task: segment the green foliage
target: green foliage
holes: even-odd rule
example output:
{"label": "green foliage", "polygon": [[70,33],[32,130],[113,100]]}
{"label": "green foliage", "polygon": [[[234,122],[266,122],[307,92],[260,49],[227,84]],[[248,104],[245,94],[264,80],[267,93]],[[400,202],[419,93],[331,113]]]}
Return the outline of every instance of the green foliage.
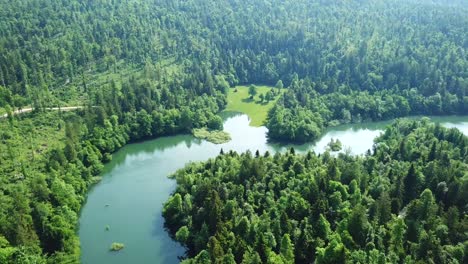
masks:
{"label": "green foliage", "polygon": [[189,229],[185,226],[183,226],[177,231],[175,235],[176,239],[182,243],[186,243],[189,238],[190,234],[190,233]]}
{"label": "green foliage", "polygon": [[275,88],[279,89],[283,89],[284,86],[282,80],[278,80],[275,86]]}
{"label": "green foliage", "polygon": [[220,144],[228,142],[231,140],[230,134],[224,131],[210,130],[209,130],[205,128],[200,128],[202,129],[193,129],[192,133],[193,133],[194,137],[201,139],[204,139],[215,144]]}
{"label": "green foliage", "polygon": [[[121,105],[116,103],[113,109],[98,107],[87,108],[77,113],[67,112],[53,112],[24,114],[20,116],[11,116],[11,122],[0,122],[0,138],[5,144],[0,144],[0,183],[0,201],[2,205],[0,211],[0,233],[10,244],[8,252],[16,252],[25,246],[28,257],[36,258],[38,263],[46,258],[53,262],[78,262],[80,257],[79,242],[76,233],[78,222],[78,214],[89,186],[98,180],[97,175],[103,170],[103,162],[111,160],[111,154],[128,142],[150,137],[189,131],[189,126],[181,122],[179,110],[175,109],[148,112],[136,103],[130,107],[129,102],[121,101]],[[201,127],[210,124],[214,127],[219,127],[221,120],[213,114],[220,109],[214,98],[199,97],[188,105],[189,121],[191,127]],[[135,109],[125,113],[120,112],[121,107],[129,107]],[[16,254],[12,254],[6,263],[14,261]],[[199,114],[194,115],[191,110],[196,108]],[[102,97],[101,103],[106,103]]]}
{"label": "green foliage", "polygon": [[294,246],[291,241],[289,234],[285,234],[282,239],[281,241],[280,252],[282,258],[285,264],[294,264]]}
{"label": "green foliage", "polygon": [[214,130],[222,130],[223,128],[223,121],[221,117],[217,115],[213,115],[208,121],[207,126],[209,129]]}
{"label": "green foliage", "polygon": [[123,249],[124,249],[125,246],[123,245],[125,244],[119,243],[114,242],[114,244],[113,242],[110,248],[111,251],[119,251]]}
{"label": "green foliage", "polygon": [[16,249],[15,248],[10,246],[9,242],[2,236],[0,236],[0,262],[3,263],[8,263],[9,260],[11,260],[13,255],[16,251]]}
{"label": "green foliage", "polygon": [[258,93],[257,91],[257,87],[255,85],[251,84],[249,87],[249,91],[248,92],[250,96],[250,99],[253,99],[256,94]]}
{"label": "green foliage", "polygon": [[320,214],[319,218],[317,222],[316,234],[317,236],[325,241],[329,240],[329,236],[331,233],[330,223],[327,220],[323,215],[324,214]]}
{"label": "green foliage", "polygon": [[[459,213],[466,205],[466,190],[462,189],[468,168],[466,146],[468,138],[456,129],[445,129],[424,119],[420,121],[400,120],[388,127],[376,141],[373,152],[365,156],[352,156],[342,152],[335,157],[315,154],[297,155],[292,151],[274,155],[253,155],[249,152],[242,154],[232,152],[226,153],[202,163],[193,163],[173,175],[179,186],[165,205],[163,215],[170,233],[188,248],[188,263],[193,263],[202,252],[208,251],[211,263],[232,262],[233,256],[236,263],[343,263],[347,261],[354,263],[393,263],[411,259],[415,261],[445,263],[461,259],[463,249],[460,245],[466,240],[466,217]],[[408,175],[408,171],[417,175],[424,172],[426,181],[419,181],[420,190],[413,198],[413,192],[405,193],[401,187]],[[424,158],[431,152],[431,145],[426,142],[435,142],[446,155],[437,156],[431,161]],[[452,187],[444,196],[433,195],[441,181]],[[392,211],[394,202],[401,205],[401,211]],[[407,142],[405,148],[401,148],[401,142]],[[448,236],[453,232],[458,232],[456,236]]]}
{"label": "green foliage", "polygon": [[331,151],[336,152],[341,150],[342,148],[342,144],[340,140],[338,138],[336,141],[332,138],[328,144],[327,146]]}
{"label": "green foliage", "polygon": [[330,93],[320,93],[311,81],[307,79],[297,81],[296,85],[292,85],[277,103],[269,112],[267,126],[269,130],[268,137],[278,140],[290,140],[300,142],[316,140],[326,127],[335,126],[342,123],[383,120],[411,115],[432,114],[432,115],[464,113],[463,104],[460,100],[445,100],[448,105],[439,112],[434,112],[429,99],[420,94],[415,90],[403,93],[399,90],[390,89],[372,92],[364,91],[354,91],[346,92],[338,91]]}
{"label": "green foliage", "polygon": [[269,138],[279,140],[301,142],[311,141],[317,139],[321,134],[324,128],[323,120],[320,115],[304,108],[294,109],[285,108],[277,104],[269,113],[268,116],[267,126],[269,130],[268,135]]}
{"label": "green foliage", "polygon": [[338,237],[334,237],[327,246],[328,247],[322,248],[317,248],[317,254],[316,263],[320,264],[345,263],[346,255],[346,250],[344,244],[342,244]]}
{"label": "green foliage", "polygon": [[351,235],[355,243],[361,247],[364,247],[366,243],[366,239],[368,230],[368,222],[366,213],[366,209],[363,206],[359,205],[357,207],[353,208],[351,215],[349,216],[348,225],[348,231]]}
{"label": "green foliage", "polygon": [[[256,89],[260,95],[264,95],[264,101],[262,102],[254,97],[253,99],[249,99],[248,92],[249,88],[246,86],[237,86],[228,90],[227,102],[226,111],[241,112],[247,114],[251,120],[250,123],[251,126],[260,126],[264,125],[268,117],[269,110],[273,107],[279,96],[272,92],[272,87],[266,86],[256,86]],[[279,95],[284,89],[278,92]]]}
{"label": "green foliage", "polygon": [[[216,114],[225,108],[248,113],[254,126],[267,125],[270,139],[304,142],[317,139],[326,127],[340,123],[387,119],[412,114],[455,114],[468,112],[468,60],[465,52],[468,24],[466,4],[462,1],[347,1],[338,3],[323,1],[207,1],[185,2],[163,1],[26,0],[0,2],[0,32],[0,166],[0,237],[7,241],[0,246],[0,263],[60,263],[79,262],[79,247],[76,235],[77,217],[89,186],[94,182],[113,152],[130,142],[179,133],[188,133],[197,128],[221,129],[222,121]],[[356,247],[362,247],[363,238],[347,229],[351,206],[364,205],[369,225],[383,225],[394,219],[394,214],[407,215],[405,235],[411,242],[425,244],[421,250],[407,245],[395,245],[394,259],[413,261],[426,253],[441,257],[440,262],[454,258],[463,263],[460,243],[465,242],[466,168],[467,141],[455,132],[423,126],[418,132],[400,123],[380,139],[392,152],[379,145],[372,156],[351,164],[339,157],[336,163],[313,157],[313,161],[290,157],[283,161],[269,161],[276,169],[267,166],[261,158],[234,161],[230,177],[236,169],[247,186],[235,181],[233,193],[244,198],[230,204],[225,213],[235,220],[222,226],[216,222],[224,216],[225,189],[209,192],[218,182],[200,187],[211,198],[196,194],[165,212],[174,219],[173,234],[186,225],[190,232],[186,244],[196,249],[195,263],[208,263],[213,257],[205,248],[209,238],[215,236],[220,245],[231,238],[230,229],[238,224],[236,217],[248,219],[239,227],[252,229],[220,256],[221,260],[251,263],[283,260],[277,247],[269,248],[288,232],[301,261],[314,258],[316,248],[323,249],[323,259],[340,260],[342,244],[348,247],[358,240]],[[421,197],[420,192],[428,188],[442,213],[427,223],[413,214],[419,210],[431,214],[435,207],[427,193]],[[184,217],[202,203],[218,205],[215,209],[202,211],[194,218],[199,232],[195,237],[193,223]],[[321,233],[308,226],[322,218],[328,222],[331,230],[315,241],[311,233]],[[277,85],[274,89],[259,86],[251,91],[252,101],[247,101],[248,87],[234,92],[227,88],[250,83]],[[45,108],[65,105],[84,106],[75,113],[44,112]],[[357,259],[381,259],[382,248],[354,254]],[[263,214],[280,220],[268,227],[253,216]],[[351,189],[349,197],[329,184],[331,179]],[[330,236],[339,226],[343,239],[330,246]],[[308,232],[300,233],[308,244],[298,245],[295,232],[302,227]],[[29,107],[35,112],[14,116],[14,111]],[[366,240],[374,238],[377,228],[369,228]],[[290,189],[280,201],[277,196],[286,185]],[[288,180],[296,176],[308,190]],[[268,212],[276,200],[281,205],[276,212]],[[217,217],[204,224],[198,220],[211,215]],[[255,204],[262,190],[266,201]],[[309,164],[323,165],[312,173]],[[268,237],[256,236],[260,228]],[[255,91],[264,98],[256,102]],[[309,175],[309,182],[304,182],[303,175]],[[358,168],[350,174],[348,166]],[[237,207],[246,209],[237,215]],[[283,86],[289,90],[281,96]]]}

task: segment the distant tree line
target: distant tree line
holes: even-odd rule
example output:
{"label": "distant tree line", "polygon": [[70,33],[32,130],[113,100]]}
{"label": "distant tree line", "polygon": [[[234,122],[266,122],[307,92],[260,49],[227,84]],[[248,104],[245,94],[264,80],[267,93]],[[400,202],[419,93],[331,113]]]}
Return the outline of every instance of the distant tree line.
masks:
{"label": "distant tree line", "polygon": [[268,134],[271,139],[301,142],[316,140],[326,127],[349,123],[384,120],[411,115],[443,115],[464,114],[468,113],[468,97],[459,98],[455,95],[448,93],[441,94],[437,93],[430,96],[424,96],[415,88],[407,90],[390,89],[373,92],[365,91],[354,91],[343,88],[343,91],[324,93],[320,89],[320,85],[312,82],[307,78],[299,81],[296,77],[281,98],[270,112],[266,125],[269,130]]}
{"label": "distant tree line", "polygon": [[0,26],[0,86],[7,87],[13,99],[17,95],[19,100],[8,100],[10,106],[33,105],[38,108],[52,104],[57,100],[79,99],[79,95],[88,93],[89,89],[103,89],[94,86],[91,73],[122,73],[133,67],[141,69],[150,62],[156,67],[150,72],[162,78],[170,78],[171,72],[178,68],[189,76],[189,82],[181,83],[184,88],[207,89],[210,84],[204,76],[209,75],[213,79],[221,75],[229,85],[255,83],[274,84],[280,79],[289,87],[297,74],[300,79],[308,78],[315,84],[314,89],[321,94],[354,91],[368,91],[372,94],[381,90],[408,91],[413,89],[425,97],[440,95],[442,99],[454,96],[465,105],[468,86],[468,55],[464,51],[468,42],[467,31],[466,3],[462,1],[384,1],[380,0],[360,1],[322,1],[316,0],[282,1],[277,0],[259,1],[224,0],[215,2],[203,0],[189,2],[171,1],[78,1],[27,0],[13,4],[7,1],[1,2],[2,18]]}

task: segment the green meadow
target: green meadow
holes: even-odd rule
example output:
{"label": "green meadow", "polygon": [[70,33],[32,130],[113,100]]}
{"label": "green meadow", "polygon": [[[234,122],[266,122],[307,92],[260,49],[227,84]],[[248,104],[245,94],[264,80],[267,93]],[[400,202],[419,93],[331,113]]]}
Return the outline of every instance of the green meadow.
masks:
{"label": "green meadow", "polygon": [[[229,89],[228,98],[228,102],[227,107],[225,111],[229,111],[240,112],[247,114],[250,118],[250,125],[257,127],[264,125],[267,118],[268,112],[274,105],[277,100],[279,99],[280,95],[276,93],[274,99],[268,102],[265,101],[261,102],[260,95],[262,94],[265,96],[267,92],[271,90],[277,91],[279,89],[269,86],[261,86],[257,86],[257,93],[252,100],[249,94],[249,86],[238,86]],[[281,92],[285,91],[283,89]]]}

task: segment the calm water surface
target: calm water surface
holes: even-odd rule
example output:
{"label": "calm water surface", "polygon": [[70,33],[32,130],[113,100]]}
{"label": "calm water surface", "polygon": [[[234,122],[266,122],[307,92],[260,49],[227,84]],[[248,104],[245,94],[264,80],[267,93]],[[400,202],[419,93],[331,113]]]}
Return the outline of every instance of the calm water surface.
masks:
{"label": "calm water surface", "polygon": [[[188,135],[172,136],[126,146],[113,155],[113,160],[105,166],[102,181],[91,189],[81,213],[79,234],[81,242],[82,262],[86,264],[124,264],[131,263],[140,264],[153,263],[170,264],[179,262],[178,257],[184,254],[184,249],[170,238],[163,228],[162,206],[175,187],[175,182],[166,177],[191,161],[202,161],[216,156],[222,148],[226,151],[233,150],[239,152],[260,150],[261,153],[268,151],[272,152],[283,151],[294,145],[298,153],[313,150],[319,153],[324,152],[331,138],[338,139],[355,154],[361,154],[372,147],[373,141],[390,122],[378,122],[338,126],[327,130],[323,137],[315,143],[300,145],[271,144],[267,142],[265,127],[250,127],[248,116],[232,113],[225,116],[224,130],[230,133],[232,141],[219,145],[196,139]],[[448,127],[457,127],[468,135],[468,116],[466,117],[436,117],[431,119]],[[110,252],[109,247],[114,242],[125,243],[125,248],[119,252]],[[111,228],[106,232],[106,226]]]}

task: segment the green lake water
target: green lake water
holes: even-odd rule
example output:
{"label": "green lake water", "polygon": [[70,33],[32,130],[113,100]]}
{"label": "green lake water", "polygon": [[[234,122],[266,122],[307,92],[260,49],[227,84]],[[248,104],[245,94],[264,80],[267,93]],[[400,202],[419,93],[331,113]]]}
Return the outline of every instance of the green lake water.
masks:
{"label": "green lake water", "polygon": [[[344,125],[328,129],[317,142],[300,145],[270,144],[266,139],[266,127],[250,127],[248,117],[243,114],[230,113],[225,116],[224,130],[230,133],[232,140],[226,144],[217,145],[185,135],[166,137],[126,146],[113,155],[113,160],[105,166],[102,180],[91,189],[81,212],[79,234],[81,243],[82,263],[89,264],[125,264],[129,263],[142,264],[150,263],[157,264],[179,263],[178,256],[184,255],[184,248],[169,237],[163,226],[164,220],[161,215],[163,204],[175,188],[175,181],[166,177],[191,161],[203,161],[218,155],[221,149],[225,151],[233,150],[240,152],[260,150],[261,154],[268,150],[272,153],[286,150],[293,145],[298,153],[313,150],[318,153],[323,152],[331,138],[338,139],[354,154],[362,154],[372,147],[373,141],[391,121]],[[463,117],[433,117],[433,121],[442,123],[445,127],[456,127],[468,135],[468,116]],[[113,242],[125,243],[125,248],[119,252],[110,252],[109,248]],[[106,231],[106,226],[110,226],[110,230]]]}

